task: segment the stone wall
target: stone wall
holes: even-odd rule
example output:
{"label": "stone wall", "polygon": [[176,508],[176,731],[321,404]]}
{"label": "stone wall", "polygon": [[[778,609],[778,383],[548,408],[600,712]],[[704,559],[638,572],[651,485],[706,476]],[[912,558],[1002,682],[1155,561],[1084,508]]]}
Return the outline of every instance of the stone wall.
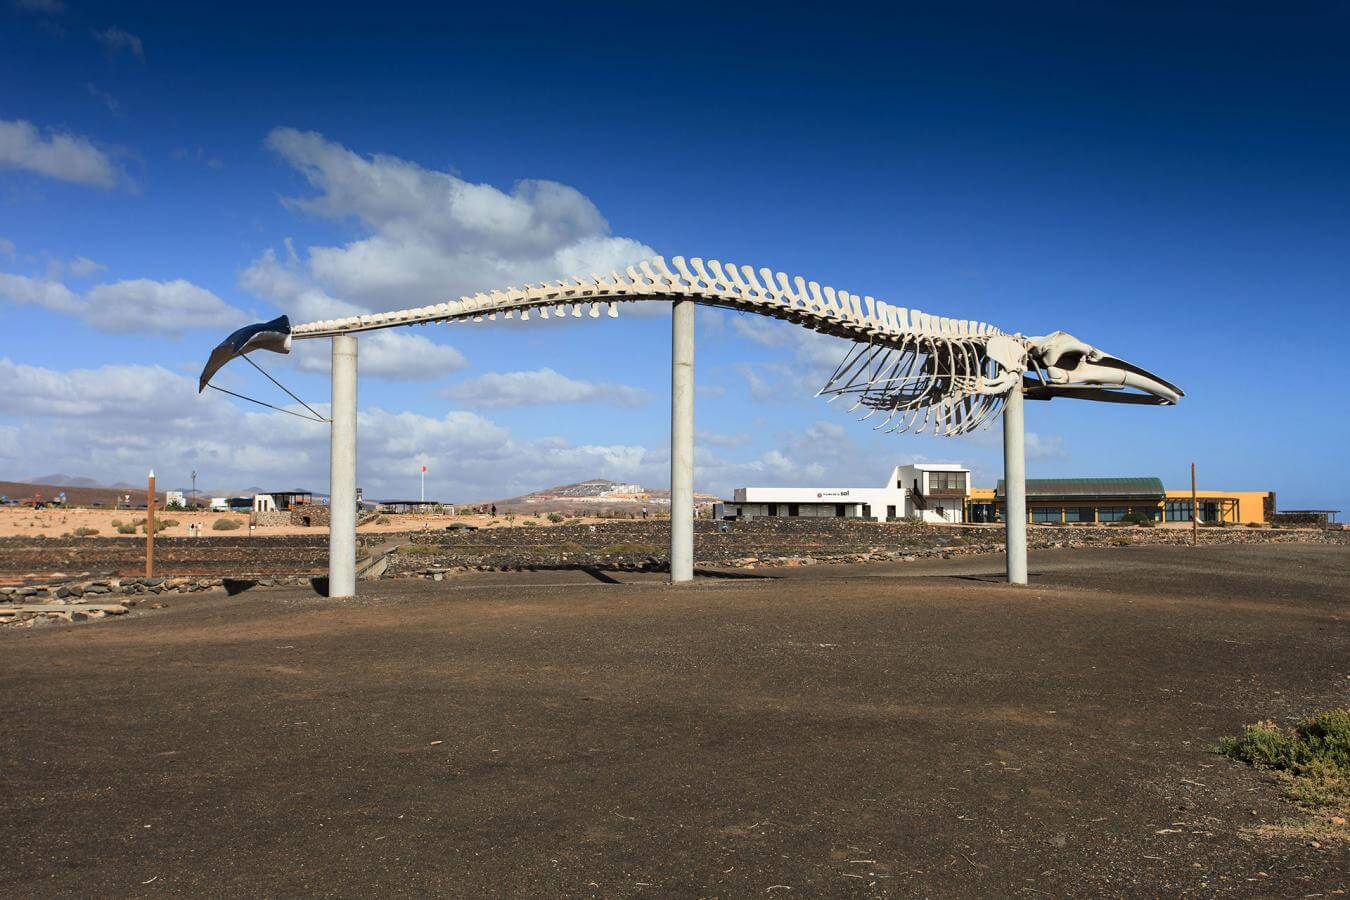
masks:
{"label": "stone wall", "polygon": [[[234,575],[292,573],[318,573],[326,570],[328,550],[326,533],[313,535],[174,537],[157,536],[155,543],[156,572],[165,575]],[[107,576],[143,574],[145,545],[143,539],[106,537],[74,538],[0,537],[0,578],[28,580],[75,576],[83,573]]]}
{"label": "stone wall", "polygon": [[[878,523],[846,519],[759,518],[733,522],[695,521],[695,555],[697,564],[737,567],[916,559],[921,557],[1003,552],[1004,534],[1001,527],[979,526],[954,527],[904,523]],[[667,567],[668,521],[625,521],[592,525],[487,529],[470,532],[418,533],[391,560],[386,577],[427,575],[472,569],[565,568],[594,566],[621,569],[657,570]],[[1184,544],[1190,541],[1190,530],[1137,527],[1089,526],[1030,526],[1027,539],[1031,548],[1144,544]],[[1350,533],[1342,532],[1204,528],[1199,534],[1202,543],[1255,543],[1309,541],[1350,544]]]}

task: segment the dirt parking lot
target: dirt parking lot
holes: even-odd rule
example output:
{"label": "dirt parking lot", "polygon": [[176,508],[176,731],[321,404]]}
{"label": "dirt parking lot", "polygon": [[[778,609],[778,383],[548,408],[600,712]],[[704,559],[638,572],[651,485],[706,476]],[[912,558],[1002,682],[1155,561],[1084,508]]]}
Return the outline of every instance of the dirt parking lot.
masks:
{"label": "dirt parking lot", "polygon": [[1336,546],[1276,545],[1060,550],[1032,554],[1032,586],[1018,590],[996,583],[1000,557],[738,573],[671,590],[655,576],[542,572],[364,584],[361,599],[335,603],[298,589],[184,598],[108,622],[0,633],[0,894],[11,896],[209,894],[588,896],[1152,895],[1195,894],[1331,895],[1350,889],[1348,848],[1252,834],[1255,826],[1295,814],[1267,777],[1207,752],[1209,743],[1249,722],[1345,705],[1350,697],[1349,550]]}

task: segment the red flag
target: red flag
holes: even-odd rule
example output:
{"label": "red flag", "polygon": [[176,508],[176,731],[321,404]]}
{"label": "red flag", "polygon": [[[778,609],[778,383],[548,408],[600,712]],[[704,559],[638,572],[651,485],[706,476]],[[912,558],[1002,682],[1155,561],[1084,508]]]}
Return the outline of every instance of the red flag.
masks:
{"label": "red flag", "polygon": [[424,465],[420,468],[422,473],[426,473],[427,469],[426,465]]}

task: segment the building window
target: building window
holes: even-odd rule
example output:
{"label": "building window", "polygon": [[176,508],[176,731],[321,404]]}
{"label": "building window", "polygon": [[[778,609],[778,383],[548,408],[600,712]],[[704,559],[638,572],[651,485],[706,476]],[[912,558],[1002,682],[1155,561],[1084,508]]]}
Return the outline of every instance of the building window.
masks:
{"label": "building window", "polygon": [[1190,521],[1192,517],[1192,505],[1189,500],[1181,501],[1168,500],[1165,505],[1165,520],[1171,522],[1186,521]]}
{"label": "building window", "polygon": [[1093,508],[1089,507],[1071,507],[1065,509],[1065,521],[1072,523],[1090,523],[1094,522]]}
{"label": "building window", "polygon": [[966,487],[966,472],[927,472],[929,490],[955,490],[964,491]]}
{"label": "building window", "polygon": [[888,520],[896,518],[896,505],[888,505],[886,509],[887,509],[887,516]]}
{"label": "building window", "polygon": [[1057,523],[1061,521],[1062,510],[1060,508],[1040,507],[1035,507],[1031,510],[1033,523]]}
{"label": "building window", "polygon": [[1099,521],[1104,522],[1118,522],[1124,519],[1128,511],[1126,507],[1100,507],[1097,511]]}
{"label": "building window", "polygon": [[767,511],[768,516],[774,517],[778,516],[778,504],[768,504]]}

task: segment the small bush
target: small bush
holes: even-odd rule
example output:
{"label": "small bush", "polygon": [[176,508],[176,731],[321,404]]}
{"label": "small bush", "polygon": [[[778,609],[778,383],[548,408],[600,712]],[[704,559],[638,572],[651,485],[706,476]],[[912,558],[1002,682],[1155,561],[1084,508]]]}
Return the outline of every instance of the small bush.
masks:
{"label": "small bush", "polygon": [[564,524],[569,526],[581,524],[582,519],[578,518],[570,518],[565,521]]}
{"label": "small bush", "polygon": [[119,525],[118,525],[116,529],[119,534],[127,535],[136,533],[138,529],[136,525],[131,523],[124,523]]}
{"label": "small bush", "polygon": [[118,528],[122,526],[123,522],[119,519],[113,519],[110,524],[114,528]]}
{"label": "small bush", "polygon": [[1302,719],[1289,729],[1283,729],[1268,721],[1246,726],[1241,736],[1221,739],[1218,749],[1223,754],[1255,766],[1285,771],[1296,776],[1339,772],[1341,777],[1350,778],[1350,707]]}
{"label": "small bush", "polygon": [[562,523],[566,517],[560,513],[554,512],[548,514],[546,518],[551,522],[555,524]]}
{"label": "small bush", "polygon": [[1120,520],[1122,524],[1135,525],[1145,527],[1153,527],[1155,523],[1152,518],[1142,513],[1132,512],[1127,514]]}
{"label": "small bush", "polygon": [[98,535],[100,533],[98,529],[85,527],[77,527],[72,531],[73,536],[80,537],[86,537]]}
{"label": "small bush", "polygon": [[212,525],[212,530],[219,531],[230,531],[240,529],[241,523],[235,519],[221,518],[214,521]]}

